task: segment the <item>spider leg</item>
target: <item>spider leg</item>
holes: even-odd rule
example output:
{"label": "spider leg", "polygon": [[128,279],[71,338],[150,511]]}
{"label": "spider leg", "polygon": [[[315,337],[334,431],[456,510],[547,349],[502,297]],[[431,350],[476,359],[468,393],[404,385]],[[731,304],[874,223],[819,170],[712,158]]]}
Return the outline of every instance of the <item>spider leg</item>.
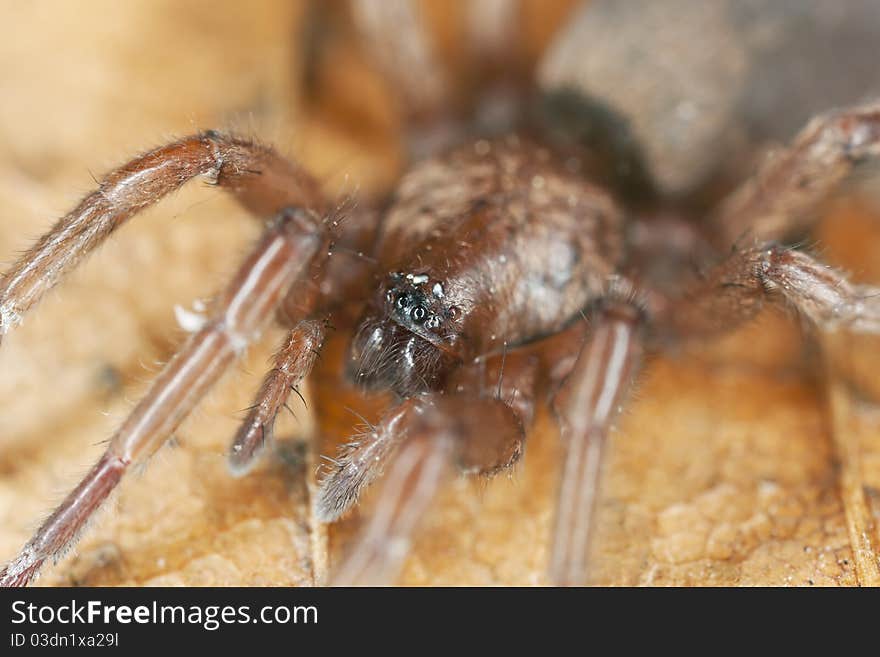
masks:
{"label": "spider leg", "polygon": [[[462,112],[465,108],[458,85],[451,84],[449,73],[440,63],[433,40],[420,11],[420,3],[413,0],[389,0],[382,2],[367,0],[350,0],[352,18],[373,60],[396,94],[404,123],[403,137],[408,155],[415,160],[432,155],[458,141],[472,126],[463,119]],[[519,3],[512,0],[506,3],[493,2],[491,7],[483,7],[483,2],[468,3],[467,25],[474,37],[486,36],[492,39],[502,38],[509,33],[512,20]],[[496,107],[504,115],[508,113],[509,100],[503,97]],[[488,68],[490,61],[497,62],[497,57],[478,60]],[[507,25],[491,24],[495,18]],[[489,47],[496,54],[497,42]]]}
{"label": "spider leg", "polygon": [[[327,523],[335,520],[355,503],[363,490],[386,470],[369,520],[330,582],[335,585],[379,585],[393,582],[408,551],[412,534],[443,483],[457,471],[469,475],[491,475],[510,467],[521,457],[525,433],[524,426],[532,421],[536,358],[511,354],[504,357],[496,357],[485,367],[481,363],[465,369],[446,394],[436,393],[406,400],[389,412],[377,426],[344,447],[331,472],[321,483],[317,504],[318,517]],[[479,394],[470,394],[476,381],[491,381],[491,386],[479,385]]]}
{"label": "spider leg", "polygon": [[240,203],[258,216],[268,217],[283,207],[296,206],[323,210],[325,203],[313,178],[270,149],[254,142],[209,131],[181,139],[151,151],[110,172],[93,192],[88,195],[17,261],[0,280],[0,339],[21,321],[22,315],[116,229],[136,213],[150,206],[194,177],[202,175],[233,193]]}
{"label": "spider leg", "polygon": [[[415,402],[410,406],[401,409],[395,419],[407,433],[407,439],[398,447],[383,478],[378,503],[367,525],[342,563],[332,574],[330,584],[336,586],[367,585],[387,585],[394,581],[409,550],[410,541],[420,519],[429,507],[440,487],[452,473],[452,461],[456,436],[438,423],[440,411],[432,407],[426,423],[423,418],[422,406]],[[379,435],[378,441],[390,443],[398,436]]]}
{"label": "spider leg", "polygon": [[373,59],[399,96],[404,110],[412,120],[432,119],[448,108],[449,84],[448,79],[440,65],[416,3],[411,0],[387,0],[383,2],[375,2],[371,0],[351,0],[352,18]]}
{"label": "spider leg", "polygon": [[47,559],[58,559],[113,490],[132,464],[146,459],[162,445],[229,365],[257,336],[293,284],[313,259],[326,251],[326,232],[315,214],[301,210],[285,211],[271,226],[225,290],[217,299],[204,327],[192,335],[178,353],[163,369],[145,396],[114,435],[106,452],[73,491],[41,526],[15,559],[0,570],[0,586],[23,586],[33,579]]}
{"label": "spider leg", "polygon": [[[354,501],[361,490],[379,475],[386,461],[390,458],[373,512],[365,528],[330,581],[334,585],[379,585],[393,582],[409,550],[411,536],[441,486],[455,471],[454,464],[463,472],[488,473],[509,467],[520,457],[524,438],[522,423],[512,408],[502,400],[490,398],[476,400],[464,395],[433,395],[406,401],[394,410],[376,429],[370,439],[342,456],[339,467],[322,483],[318,501],[319,517],[329,522]],[[493,427],[492,434],[486,435],[486,426]]]}
{"label": "spider leg", "polygon": [[[315,258],[310,271],[303,275],[281,304],[278,317],[282,324],[292,327],[274,358],[274,367],[266,374],[247,416],[233,440],[228,455],[229,469],[234,476],[243,476],[249,472],[268,441],[272,439],[275,420],[280,409],[285,406],[292,392],[299,394],[298,386],[310,373],[323,345],[327,330],[331,326],[328,320],[309,319],[318,316],[333,316],[335,322],[349,323],[353,321],[351,307],[347,300],[365,298],[369,293],[375,261],[363,253],[372,243],[378,224],[378,214],[371,210],[347,208],[344,224],[338,233],[334,230],[334,242],[326,258]],[[335,230],[340,221],[334,220],[332,226]]]}
{"label": "spider leg", "polygon": [[832,331],[842,329],[859,333],[880,334],[880,287],[852,284],[843,273],[800,251],[775,244],[765,244],[746,248],[737,248],[681,297],[670,301],[654,315],[660,337],[673,338],[709,336],[731,330],[755,316],[766,301],[785,301],[823,330]]}
{"label": "spider leg", "polygon": [[880,155],[880,104],[876,103],[835,111],[813,119],[801,132],[790,147],[770,158],[758,172],[741,187],[723,201],[711,219],[723,249],[747,234],[760,242],[783,239],[810,226],[810,211],[830,194],[858,163]]}
{"label": "spider leg", "polygon": [[265,377],[247,417],[241,426],[231,445],[228,456],[230,471],[236,476],[243,476],[249,472],[266,443],[272,439],[275,420],[280,409],[285,406],[291,394],[310,372],[324,340],[325,330],[324,322],[313,320],[303,320],[288,333],[283,344],[274,356],[274,366]]}
{"label": "spider leg", "polygon": [[572,368],[554,401],[563,436],[566,440],[566,452],[558,495],[549,569],[550,580],[558,585],[582,585],[586,582],[591,530],[600,482],[603,453],[611,423],[628,391],[641,359],[641,332],[643,320],[640,310],[633,302],[608,298],[597,305],[590,323],[591,329]]}

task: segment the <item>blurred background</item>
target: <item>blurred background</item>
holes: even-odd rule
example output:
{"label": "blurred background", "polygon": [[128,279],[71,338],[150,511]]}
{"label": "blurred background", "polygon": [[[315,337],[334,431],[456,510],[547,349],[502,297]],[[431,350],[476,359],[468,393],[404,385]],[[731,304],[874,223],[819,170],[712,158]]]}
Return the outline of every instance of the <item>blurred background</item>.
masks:
{"label": "blurred background", "polygon": [[[403,108],[359,40],[343,2],[153,0],[0,2],[0,261],[9,262],[76,202],[111,166],[173,137],[207,128],[230,129],[261,138],[316,172],[331,193],[376,198],[389,190],[404,165]],[[875,405],[877,340],[831,337],[805,339],[798,323],[784,314],[768,312],[752,325],[714,344],[693,346],[651,361],[613,437],[597,536],[594,583],[621,585],[880,585],[877,559],[880,476],[880,416]],[[817,111],[870,98],[880,89],[873,44],[880,33],[880,8],[870,0],[625,3],[530,0],[517,6],[518,28],[510,59],[526,62],[546,89],[574,88],[624,117],[658,188],[667,197],[707,204],[754,168],[769,145],[784,143]],[[102,451],[102,445],[182,339],[172,311],[218,290],[261,228],[217,190],[196,182],[130,223],[41,304],[0,350],[0,561],[14,555],[41,519]],[[224,453],[281,334],[271,330],[143,471],[125,481],[110,511],[90,527],[76,551],[42,576],[40,584],[310,585],[319,582],[360,525],[360,511],[328,531],[312,522],[309,510],[315,451],[328,454],[358,421],[346,406],[375,419],[384,401],[364,402],[337,382],[336,369],[346,334],[335,334],[307,395],[319,417],[297,406],[298,419],[282,418],[278,445],[254,475],[234,481],[225,472]],[[427,519],[403,574],[404,584],[543,584],[559,450],[554,424],[542,411],[523,460],[510,478],[452,484]],[[809,244],[860,281],[880,282],[880,237],[875,175],[863,172],[827,206]],[[414,3],[454,86],[473,65],[464,25],[470,3],[426,0]]]}

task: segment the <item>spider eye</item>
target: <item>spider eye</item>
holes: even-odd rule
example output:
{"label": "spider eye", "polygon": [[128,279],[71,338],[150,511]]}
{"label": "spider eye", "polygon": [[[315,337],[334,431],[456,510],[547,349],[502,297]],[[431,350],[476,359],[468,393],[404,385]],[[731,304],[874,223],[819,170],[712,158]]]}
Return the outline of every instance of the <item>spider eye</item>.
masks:
{"label": "spider eye", "polygon": [[396,298],[395,303],[398,308],[402,309],[406,307],[407,303],[407,296],[404,294],[399,294]]}
{"label": "spider eye", "polygon": [[410,314],[411,320],[417,323],[422,323],[425,319],[427,315],[427,309],[422,305],[417,305],[411,310]]}

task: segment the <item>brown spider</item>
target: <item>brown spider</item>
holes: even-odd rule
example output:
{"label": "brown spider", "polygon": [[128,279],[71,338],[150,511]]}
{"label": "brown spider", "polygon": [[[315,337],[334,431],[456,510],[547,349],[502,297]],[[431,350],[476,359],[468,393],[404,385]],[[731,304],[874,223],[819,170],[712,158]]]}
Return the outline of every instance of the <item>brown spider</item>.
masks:
{"label": "brown spider", "polygon": [[[0,335],[7,333],[39,298],[124,221],[198,175],[209,178],[258,217],[273,217],[263,237],[196,330],[114,436],[105,454],[0,575],[2,585],[26,585],[47,560],[62,554],[132,465],[155,453],[230,364],[276,315],[290,330],[228,455],[234,474],[246,474],[271,435],[276,414],[309,371],[324,339],[327,318],[345,321],[340,305],[362,299],[365,311],[354,332],[348,361],[350,378],[367,389],[390,389],[400,400],[379,423],[344,447],[322,482],[316,509],[323,520],[332,522],[353,505],[364,488],[382,475],[377,507],[364,532],[333,576],[333,583],[374,583],[392,581],[417,522],[442,482],[454,470],[486,476],[511,467],[520,456],[537,401],[551,396],[566,438],[567,451],[559,493],[550,567],[552,581],[572,585],[586,581],[591,523],[606,435],[645,349],[661,349],[685,339],[716,336],[752,318],[766,301],[785,301],[823,329],[880,333],[880,288],[860,286],[806,254],[774,242],[803,227],[807,211],[825,198],[859,161],[876,156],[880,146],[880,107],[869,105],[827,114],[811,122],[787,149],[719,205],[704,222],[624,208],[609,189],[643,184],[637,158],[627,160],[630,174],[623,182],[601,174],[593,157],[576,145],[546,134],[539,116],[510,110],[533,90],[518,77],[496,75],[505,40],[492,30],[509,22],[503,3],[473,21],[486,49],[483,92],[467,111],[454,105],[406,3],[354,3],[354,18],[409,110],[411,145],[416,160],[385,208],[358,209],[326,199],[310,174],[254,141],[208,131],[159,147],[112,172],[4,275],[0,289]],[[691,283],[689,261],[693,255],[718,261],[700,280]],[[582,106],[579,98],[563,93],[555,99],[567,113]],[[332,255],[351,252],[369,254],[361,259]]]}

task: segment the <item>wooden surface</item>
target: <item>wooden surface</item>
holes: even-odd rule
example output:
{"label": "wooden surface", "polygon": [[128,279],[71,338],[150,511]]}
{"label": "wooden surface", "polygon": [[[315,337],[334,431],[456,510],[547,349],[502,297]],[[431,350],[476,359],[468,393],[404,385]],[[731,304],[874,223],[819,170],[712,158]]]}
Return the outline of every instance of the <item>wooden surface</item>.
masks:
{"label": "wooden surface", "polygon": [[[600,513],[593,581],[601,585],[877,585],[880,497],[880,410],[874,363],[878,340],[845,336],[804,339],[796,320],[770,311],[749,327],[711,345],[695,346],[649,361],[632,402],[613,434]],[[295,96],[299,66],[294,36],[302,8],[279,0],[250,3],[145,1],[92,3],[92,15],[57,1],[14,4],[0,43],[0,259],[9,260],[93,185],[92,178],[134,152],[194,129],[231,126],[254,132],[315,169],[334,190],[379,189],[395,176],[394,118],[381,82],[360,67],[356,53],[342,45],[334,51],[327,95],[355,88],[355,105],[373,119],[352,126],[345,111],[306,110]],[[216,291],[258,232],[258,225],[216,192],[197,183],[134,221],[33,312],[0,349],[0,561],[14,555],[41,519],[98,456],[106,439],[183,337],[172,312]],[[326,453],[359,421],[344,407],[354,407],[373,418],[382,404],[359,402],[356,392],[341,388],[332,374],[346,335],[334,334],[311,388],[311,407],[322,412],[318,423],[296,402],[297,419],[283,418],[278,447],[255,472],[240,481],[227,476],[223,453],[281,334],[272,330],[180,429],[175,446],[162,450],[143,471],[125,479],[109,510],[89,527],[77,549],[43,574],[39,584],[240,584],[307,585],[321,580],[361,522],[359,512],[326,531],[312,522],[308,511],[314,466],[310,443]],[[448,488],[426,520],[400,582],[417,585],[542,584],[560,451],[553,422],[543,411],[517,470],[488,482],[458,481]],[[833,205],[817,234],[822,253],[864,281],[880,282],[880,213],[851,200]]]}

